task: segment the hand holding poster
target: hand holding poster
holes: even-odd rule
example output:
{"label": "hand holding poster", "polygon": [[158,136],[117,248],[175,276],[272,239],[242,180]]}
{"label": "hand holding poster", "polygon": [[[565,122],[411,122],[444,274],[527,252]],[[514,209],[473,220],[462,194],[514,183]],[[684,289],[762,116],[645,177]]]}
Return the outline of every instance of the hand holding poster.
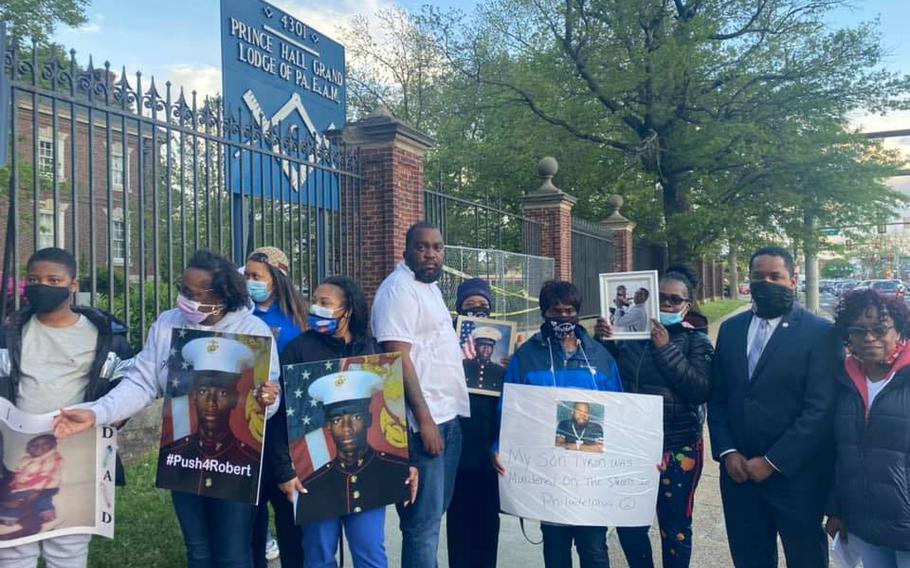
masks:
{"label": "hand holding poster", "polygon": [[264,427],[262,423],[264,410],[254,397],[258,388],[269,379],[272,337],[210,332],[201,330],[173,329],[168,367],[168,387],[165,397],[157,480],[157,487],[222,499],[254,503],[258,500]]}
{"label": "hand holding poster", "polygon": [[21,412],[5,399],[0,399],[0,451],[3,460],[0,469],[0,548],[15,546],[54,537],[73,534],[96,534],[113,539],[114,525],[116,430],[108,426],[101,426],[59,441],[53,434],[53,414],[33,415]]}
{"label": "hand holding poster", "polygon": [[397,352],[284,366],[289,445],[294,467],[308,493],[297,495],[295,514],[296,523],[326,519],[364,511],[409,499],[407,429],[401,359]]}
{"label": "hand holding poster", "polygon": [[504,512],[525,518],[577,526],[645,526],[651,524],[655,511],[659,479],[658,465],[662,456],[663,428],[663,400],[658,396],[603,392],[587,390],[506,384],[504,388],[499,458],[508,472],[499,481],[501,506]]}
{"label": "hand holding poster", "polygon": [[463,355],[465,375],[469,392],[499,397],[508,360],[514,354],[516,341],[516,324],[512,322],[465,316],[458,316],[456,329]]}

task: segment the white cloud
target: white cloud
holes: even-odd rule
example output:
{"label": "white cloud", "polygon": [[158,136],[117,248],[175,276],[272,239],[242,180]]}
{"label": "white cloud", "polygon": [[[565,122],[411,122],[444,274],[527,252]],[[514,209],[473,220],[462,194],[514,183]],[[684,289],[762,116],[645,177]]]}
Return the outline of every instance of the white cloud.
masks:
{"label": "white cloud", "polygon": [[373,20],[372,16],[379,10],[396,6],[395,2],[391,0],[339,0],[331,5],[320,3],[315,5],[311,2],[304,2],[300,0],[274,0],[274,4],[291,15],[299,18],[305,23],[322,33],[329,35],[332,39],[339,40],[344,28],[350,24],[350,19],[356,15],[364,15]]}
{"label": "white cloud", "polygon": [[67,27],[60,30],[61,33],[74,35],[91,34],[95,34],[101,32],[104,19],[104,14],[96,14],[88,19],[86,22],[77,27]]}
{"label": "white cloud", "polygon": [[191,93],[195,90],[197,94],[197,103],[201,104],[206,96],[213,96],[222,92],[222,78],[221,69],[214,66],[185,63],[171,65],[163,68],[156,78],[156,82],[169,80],[177,89],[171,93],[176,98],[179,94],[179,88],[183,87],[187,101],[191,102]]}

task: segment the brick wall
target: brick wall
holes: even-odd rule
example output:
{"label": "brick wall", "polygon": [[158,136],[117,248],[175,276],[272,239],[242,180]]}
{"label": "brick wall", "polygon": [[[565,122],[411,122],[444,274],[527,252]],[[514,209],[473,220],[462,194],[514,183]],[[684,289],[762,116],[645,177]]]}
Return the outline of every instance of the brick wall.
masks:
{"label": "brick wall", "polygon": [[361,233],[362,249],[361,284],[369,300],[383,280],[402,258],[407,228],[424,219],[424,156],[433,143],[430,138],[390,115],[386,109],[380,108],[362,120],[348,125],[343,129],[326,133],[333,143],[343,142],[349,149],[360,149],[361,185]]}
{"label": "brick wall", "polygon": [[541,244],[540,255],[555,259],[555,267],[554,278],[571,281],[572,277],[572,221],[571,206],[565,203],[555,203],[550,205],[541,205],[525,206],[524,215],[541,224]]}
{"label": "brick wall", "polygon": [[[107,122],[96,115],[90,138],[88,116],[77,115],[75,133],[72,128],[69,111],[57,109],[56,124],[49,108],[40,107],[36,117],[28,101],[20,101],[16,114],[16,138],[14,147],[18,163],[18,210],[16,220],[20,266],[39,245],[54,244],[77,252],[77,259],[86,264],[93,250],[98,266],[107,265],[109,223],[114,212],[114,219],[123,220],[127,207],[134,212],[129,220],[135,225],[137,211],[150,210],[151,198],[144,205],[138,204],[139,170],[139,149],[137,132],[127,124],[125,148],[119,122],[112,120],[110,124],[111,147],[123,149],[128,161],[125,188],[115,189],[112,185],[108,204],[108,159],[112,157],[107,144]],[[54,204],[53,173],[43,172],[35,163],[36,143],[52,142],[57,151],[58,165],[56,173],[59,201]],[[37,196],[39,215],[56,216],[60,232],[55,238],[52,231],[44,238],[35,239],[35,171],[39,171]],[[9,204],[8,188],[2,188],[0,198],[0,210],[5,225]],[[149,160],[145,158],[143,167],[147,187],[151,181]],[[76,169],[76,198],[74,203],[72,171],[74,156]],[[0,251],[5,245],[5,231],[0,233]],[[111,161],[122,163],[122,157],[114,156]],[[138,263],[131,262],[131,271],[135,273]],[[78,242],[73,242],[73,228]],[[89,176],[89,161],[93,170]],[[37,125],[38,140],[34,139]]]}
{"label": "brick wall", "polygon": [[362,256],[363,260],[361,283],[367,296],[371,298],[382,281],[393,269],[402,256],[405,246],[405,234],[408,227],[423,219],[424,164],[422,155],[392,146],[381,148],[368,148],[361,151],[362,193],[361,219]]}

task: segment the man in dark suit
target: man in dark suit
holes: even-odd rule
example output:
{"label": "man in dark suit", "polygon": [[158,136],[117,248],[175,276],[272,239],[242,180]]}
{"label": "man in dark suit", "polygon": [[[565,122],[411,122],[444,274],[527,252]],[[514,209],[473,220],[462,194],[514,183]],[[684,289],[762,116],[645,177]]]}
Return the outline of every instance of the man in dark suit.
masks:
{"label": "man in dark suit", "polygon": [[736,568],[777,568],[777,535],[781,538],[789,568],[827,568],[827,542],[821,522],[832,469],[831,423],[835,389],[835,373],[844,351],[832,325],[794,303],[797,280],[793,258],[784,248],[767,247],[757,250],[750,260],[750,281],[754,309],[729,319],[720,328],[713,368],[712,396],[707,409],[713,457],[722,463],[720,484],[730,549]]}

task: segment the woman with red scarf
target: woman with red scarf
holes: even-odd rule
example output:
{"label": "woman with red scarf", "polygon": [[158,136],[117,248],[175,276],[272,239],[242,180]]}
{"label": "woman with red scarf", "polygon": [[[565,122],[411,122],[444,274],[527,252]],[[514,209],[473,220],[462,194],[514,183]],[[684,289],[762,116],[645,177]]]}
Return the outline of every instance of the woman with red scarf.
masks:
{"label": "woman with red scarf", "polygon": [[910,568],[910,346],[910,311],[902,299],[885,297],[870,288],[848,293],[837,308],[835,324],[846,339],[849,352],[844,371],[838,378],[840,388],[835,409],[836,477],[828,509],[829,517],[826,527],[832,537],[839,534],[842,541],[862,559],[865,568]]}

